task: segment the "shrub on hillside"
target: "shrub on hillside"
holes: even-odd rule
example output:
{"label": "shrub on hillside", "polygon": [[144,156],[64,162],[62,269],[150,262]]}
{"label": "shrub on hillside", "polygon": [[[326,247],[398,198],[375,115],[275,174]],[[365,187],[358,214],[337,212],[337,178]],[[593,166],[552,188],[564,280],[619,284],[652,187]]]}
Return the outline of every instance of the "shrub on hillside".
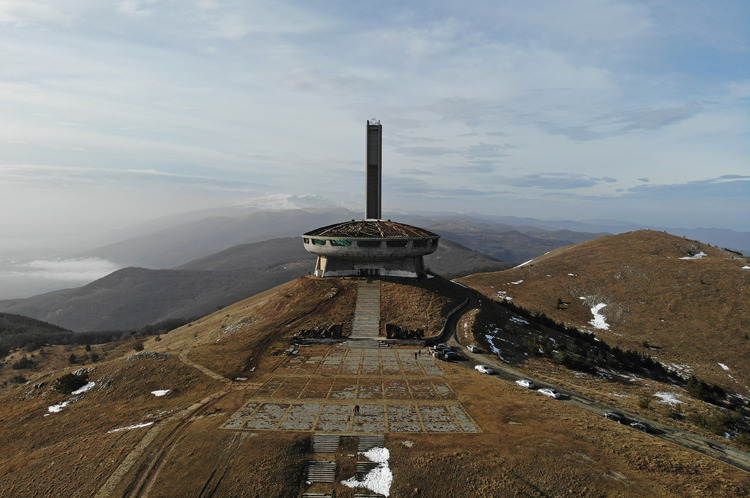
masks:
{"label": "shrub on hillside", "polygon": [[20,384],[26,383],[27,379],[22,375],[16,375],[12,377],[11,376],[10,381],[11,383]]}
{"label": "shrub on hillside", "polygon": [[22,358],[12,364],[11,368],[15,370],[26,369],[34,368],[36,366],[36,362],[24,355]]}
{"label": "shrub on hillside", "polygon": [[[24,349],[28,352],[34,351],[46,345],[82,345],[101,344],[116,341],[127,340],[133,337],[139,338],[161,334],[166,334],[172,330],[195,320],[197,317],[182,319],[170,319],[152,325],[148,325],[136,330],[123,332],[122,330],[85,332],[73,332],[49,324],[47,329],[25,327],[21,330],[8,329],[3,331],[3,315],[8,316],[12,315],[0,313],[0,358],[7,356],[12,349]],[[24,317],[16,316],[17,320],[31,320]]]}
{"label": "shrub on hillside", "polygon": [[696,378],[695,376],[691,376],[685,387],[686,391],[692,396],[698,399],[714,404],[719,404],[727,395],[725,390],[719,386],[709,384]]}
{"label": "shrub on hillside", "polygon": [[665,414],[667,417],[676,420],[682,420],[686,417],[680,406],[668,406],[666,409]]}
{"label": "shrub on hillside", "polygon": [[84,372],[79,374],[69,373],[64,375],[56,380],[53,388],[57,391],[63,394],[70,394],[88,383],[88,374]]}

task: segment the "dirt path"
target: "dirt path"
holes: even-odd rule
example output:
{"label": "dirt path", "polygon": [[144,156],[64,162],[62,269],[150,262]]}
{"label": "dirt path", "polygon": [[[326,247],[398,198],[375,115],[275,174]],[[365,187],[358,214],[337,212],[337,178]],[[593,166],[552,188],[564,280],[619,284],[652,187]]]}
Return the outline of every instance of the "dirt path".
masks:
{"label": "dirt path", "polygon": [[[154,425],[124,459],[96,494],[95,498],[103,498],[113,496],[125,477],[138,463],[142,466],[124,494],[128,496],[147,496],[164,461],[181,435],[189,424],[199,415],[205,412],[233,390],[242,386],[235,387],[230,380],[213,371],[186,358],[191,348],[187,348],[179,354],[179,359],[187,365],[196,369],[208,376],[223,383],[224,387],[218,391],[170,417]],[[173,426],[159,441],[158,447],[152,448],[154,442],[169,426]]]}

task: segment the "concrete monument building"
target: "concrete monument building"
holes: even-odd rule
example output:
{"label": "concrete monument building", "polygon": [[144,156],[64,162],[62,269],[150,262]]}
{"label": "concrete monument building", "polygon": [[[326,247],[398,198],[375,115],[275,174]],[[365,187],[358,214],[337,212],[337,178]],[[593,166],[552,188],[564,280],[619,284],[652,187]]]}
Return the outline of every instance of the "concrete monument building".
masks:
{"label": "concrete monument building", "polygon": [[382,169],[382,126],[378,120],[369,120],[367,124],[366,169],[366,217],[362,220],[354,220],[318,228],[302,235],[305,250],[318,256],[314,273],[318,277],[367,276],[387,276],[417,278],[427,275],[422,256],[435,252],[438,246],[439,236],[422,228],[381,219]]}

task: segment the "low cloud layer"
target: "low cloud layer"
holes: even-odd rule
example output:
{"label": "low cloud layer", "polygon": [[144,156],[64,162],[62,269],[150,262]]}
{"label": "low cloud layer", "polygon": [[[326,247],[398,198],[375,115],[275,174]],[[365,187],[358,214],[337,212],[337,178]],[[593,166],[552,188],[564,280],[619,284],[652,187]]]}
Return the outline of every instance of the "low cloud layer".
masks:
{"label": "low cloud layer", "polygon": [[4,299],[26,297],[53,290],[84,285],[103,277],[119,269],[119,266],[107,260],[96,258],[78,258],[76,259],[36,260],[25,262],[9,262],[0,267],[0,299]]}

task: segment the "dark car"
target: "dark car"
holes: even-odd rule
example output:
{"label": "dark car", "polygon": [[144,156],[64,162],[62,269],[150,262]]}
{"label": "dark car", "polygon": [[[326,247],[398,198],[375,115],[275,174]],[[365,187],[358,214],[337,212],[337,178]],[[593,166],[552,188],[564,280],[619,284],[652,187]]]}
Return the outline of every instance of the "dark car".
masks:
{"label": "dark car", "polygon": [[603,416],[608,419],[616,422],[620,424],[625,424],[627,421],[626,417],[621,413],[617,412],[606,412]]}
{"label": "dark car", "polygon": [[653,432],[653,428],[648,424],[644,422],[636,421],[630,423],[630,426],[643,432],[649,433]]}

